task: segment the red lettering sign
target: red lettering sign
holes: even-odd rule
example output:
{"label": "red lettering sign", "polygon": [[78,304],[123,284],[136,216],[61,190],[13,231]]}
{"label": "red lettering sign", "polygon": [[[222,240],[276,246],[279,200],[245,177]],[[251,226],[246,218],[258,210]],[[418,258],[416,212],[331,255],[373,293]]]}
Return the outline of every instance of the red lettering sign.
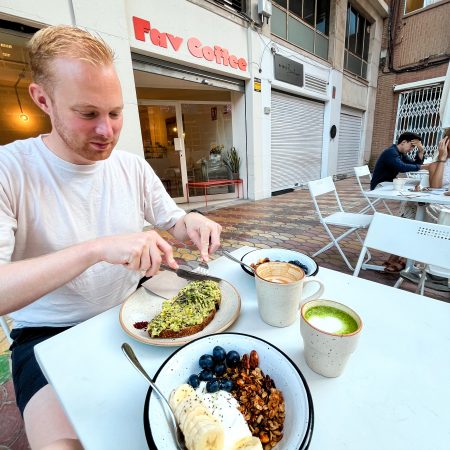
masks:
{"label": "red lettering sign", "polygon": [[[196,58],[203,59],[209,61],[213,61],[217,64],[227,66],[245,72],[248,66],[246,59],[238,57],[234,55],[230,55],[228,50],[218,45],[211,46],[203,45],[201,41],[195,37],[190,37],[187,42],[187,47],[190,54]],[[151,43],[156,46],[163,48],[168,48],[168,41],[174,51],[178,51],[183,41],[183,38],[164,32],[160,32],[157,28],[152,28],[149,21],[132,16],[135,39],[145,42],[148,34]]]}

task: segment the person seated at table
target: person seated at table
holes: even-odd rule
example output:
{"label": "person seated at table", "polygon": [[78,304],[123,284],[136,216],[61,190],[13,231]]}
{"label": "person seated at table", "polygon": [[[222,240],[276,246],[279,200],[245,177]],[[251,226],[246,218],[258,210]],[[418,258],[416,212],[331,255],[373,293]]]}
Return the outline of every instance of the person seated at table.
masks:
{"label": "person seated at table", "polygon": [[[397,177],[399,173],[412,172],[418,171],[422,169],[426,169],[429,165],[424,165],[424,150],[421,137],[415,133],[405,132],[399,136],[397,143],[384,150],[379,157],[377,161],[372,175],[371,186],[371,190],[375,189],[381,182],[391,182]],[[417,146],[417,152],[413,160],[407,154]]]}
{"label": "person seated at table", "polygon": [[[429,169],[429,180],[430,188],[437,188],[448,187],[450,183],[450,127],[444,130],[444,138],[439,142],[438,149],[438,156],[436,161],[430,164]],[[427,221],[437,223],[440,212],[443,208],[449,208],[447,206],[436,204],[429,204],[426,209],[427,215]]]}
{"label": "person seated at table", "polygon": [[198,213],[186,213],[175,204],[145,159],[124,151],[114,150],[122,127],[123,100],[121,87],[114,65],[114,52],[103,41],[80,29],[69,26],[52,26],[36,32],[28,46],[33,80],[28,90],[35,104],[50,117],[52,127],[49,134],[14,142],[0,148],[0,315],[9,314],[13,320],[11,355],[13,378],[17,403],[24,419],[27,436],[32,448],[82,448],[54,393],[37,364],[33,349],[36,344],[70,327],[88,319],[120,303],[135,290],[141,277],[156,275],[162,261],[173,268],[177,267],[170,244],[154,230],[143,231],[144,219],[160,229],[167,230],[179,241],[190,239],[199,249],[204,260],[220,246],[221,226]]}

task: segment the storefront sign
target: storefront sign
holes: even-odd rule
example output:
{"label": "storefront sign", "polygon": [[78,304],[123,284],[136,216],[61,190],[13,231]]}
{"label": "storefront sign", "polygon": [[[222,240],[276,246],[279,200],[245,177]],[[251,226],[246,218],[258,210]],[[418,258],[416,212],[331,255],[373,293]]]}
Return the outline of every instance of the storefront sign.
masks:
{"label": "storefront sign", "polygon": [[261,92],[261,79],[255,77],[254,80],[254,91],[259,92]]}
{"label": "storefront sign", "polygon": [[288,58],[282,56],[278,54],[274,54],[274,73],[275,79],[298,86],[299,87],[303,87],[303,65],[299,63]]}
{"label": "storefront sign", "polygon": [[[227,66],[245,72],[248,66],[246,59],[230,54],[228,50],[218,45],[209,46],[203,44],[200,40],[195,37],[189,37],[186,42],[187,48],[191,55],[197,58],[213,62],[219,65]],[[171,48],[177,53],[184,42],[184,38],[165,32],[160,32],[157,28],[152,28],[149,21],[133,16],[133,22],[134,34],[136,39],[145,42],[147,35],[151,43],[156,46],[164,48]]]}

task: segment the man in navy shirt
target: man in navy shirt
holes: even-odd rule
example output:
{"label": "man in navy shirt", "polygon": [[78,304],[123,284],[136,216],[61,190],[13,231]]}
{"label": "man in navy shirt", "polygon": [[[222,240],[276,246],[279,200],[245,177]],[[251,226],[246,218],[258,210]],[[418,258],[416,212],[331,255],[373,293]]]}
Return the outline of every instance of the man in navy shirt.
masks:
{"label": "man in navy shirt", "polygon": [[[407,132],[400,135],[398,139],[398,143],[384,150],[378,159],[375,166],[371,183],[371,191],[380,183],[388,181],[391,182],[397,177],[398,173],[413,172],[425,169],[429,166],[423,164],[424,149],[422,144],[422,140],[420,136],[414,133]],[[407,155],[416,145],[418,152],[413,160]]]}

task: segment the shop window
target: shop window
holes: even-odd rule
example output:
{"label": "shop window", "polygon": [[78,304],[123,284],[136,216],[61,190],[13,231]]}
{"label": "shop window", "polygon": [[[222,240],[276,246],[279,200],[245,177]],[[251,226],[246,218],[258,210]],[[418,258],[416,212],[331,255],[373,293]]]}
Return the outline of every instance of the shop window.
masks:
{"label": "shop window", "polygon": [[51,131],[51,125],[48,116],[37,107],[29,96],[28,87],[31,81],[31,74],[27,60],[26,44],[29,38],[26,34],[15,30],[20,25],[13,29],[9,28],[10,22],[0,21],[0,26],[8,26],[9,29],[0,28],[0,112],[1,122],[0,145],[4,145],[17,140],[36,136]]}
{"label": "shop window", "polygon": [[324,59],[328,59],[328,44],[329,26],[330,4],[329,0],[274,0],[273,5],[271,30],[273,34],[286,40],[291,43]]}
{"label": "shop window", "polygon": [[246,12],[246,0],[215,0],[216,3],[229,7],[239,12]]}
{"label": "shop window", "polygon": [[401,134],[407,131],[419,134],[423,140],[425,151],[425,157],[433,156],[437,150],[439,140],[441,136],[439,109],[443,85],[429,86],[400,93],[398,103],[397,116],[395,134],[395,143]]}
{"label": "shop window", "polygon": [[347,16],[346,36],[345,43],[344,68],[354,74],[365,79],[367,78],[367,72],[369,48],[371,23],[351,5],[348,3]]}
{"label": "shop window", "polygon": [[421,9],[422,9],[432,4],[437,3],[442,0],[406,0],[405,5],[405,14]]}

